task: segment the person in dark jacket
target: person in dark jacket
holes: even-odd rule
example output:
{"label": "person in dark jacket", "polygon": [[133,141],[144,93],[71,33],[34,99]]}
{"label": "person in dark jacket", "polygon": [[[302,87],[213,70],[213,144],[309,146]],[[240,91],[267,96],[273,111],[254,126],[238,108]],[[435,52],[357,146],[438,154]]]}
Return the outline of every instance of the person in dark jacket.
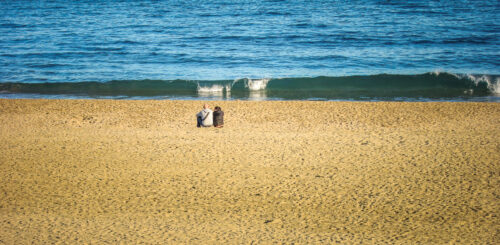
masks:
{"label": "person in dark jacket", "polygon": [[224,115],[224,113],[219,106],[217,106],[214,108],[213,117],[213,125],[218,128],[219,128],[223,127],[224,123],[223,119]]}

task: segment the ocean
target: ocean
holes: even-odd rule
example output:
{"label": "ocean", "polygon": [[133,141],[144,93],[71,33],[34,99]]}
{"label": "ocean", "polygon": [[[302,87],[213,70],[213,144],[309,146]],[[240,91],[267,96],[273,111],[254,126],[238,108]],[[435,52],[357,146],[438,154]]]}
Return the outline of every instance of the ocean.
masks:
{"label": "ocean", "polygon": [[107,1],[101,0],[83,1],[0,1],[0,98],[51,98],[74,99],[100,98],[105,99],[286,100],[396,101],[500,101],[500,1],[376,0],[353,1],[287,0],[236,1],[231,0],[179,1]]}

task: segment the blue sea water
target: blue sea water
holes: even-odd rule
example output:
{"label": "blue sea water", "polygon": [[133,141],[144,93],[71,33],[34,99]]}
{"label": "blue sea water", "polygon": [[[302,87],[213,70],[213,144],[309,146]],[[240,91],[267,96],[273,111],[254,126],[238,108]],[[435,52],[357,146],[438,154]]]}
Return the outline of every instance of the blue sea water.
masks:
{"label": "blue sea water", "polygon": [[0,1],[0,98],[42,98],[199,99],[385,100],[500,101],[500,17],[500,1],[376,0],[353,1],[327,0],[300,1],[296,0],[238,1],[230,0],[178,1],[146,1],[130,0],[116,1],[94,0],[70,1],[55,0],[51,1]]}

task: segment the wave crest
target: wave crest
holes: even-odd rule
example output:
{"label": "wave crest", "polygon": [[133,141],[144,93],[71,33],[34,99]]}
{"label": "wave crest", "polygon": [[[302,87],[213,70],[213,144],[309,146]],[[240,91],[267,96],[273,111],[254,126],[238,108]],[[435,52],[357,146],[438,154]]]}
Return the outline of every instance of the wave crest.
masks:
{"label": "wave crest", "polygon": [[398,100],[398,98],[424,98],[452,100],[458,99],[469,100],[480,97],[488,97],[495,101],[500,101],[500,76],[496,75],[458,74],[437,71],[428,73],[412,75],[404,75],[384,74],[360,76],[282,78],[271,79],[267,78],[252,79],[248,78],[229,80],[204,81],[182,80],[129,80],[102,82],[50,83],[0,83],[0,90],[2,95],[11,94],[64,95],[68,97],[75,96],[123,98],[143,97],[190,98],[203,97],[226,98],[248,99],[257,98],[261,99],[336,100]]}

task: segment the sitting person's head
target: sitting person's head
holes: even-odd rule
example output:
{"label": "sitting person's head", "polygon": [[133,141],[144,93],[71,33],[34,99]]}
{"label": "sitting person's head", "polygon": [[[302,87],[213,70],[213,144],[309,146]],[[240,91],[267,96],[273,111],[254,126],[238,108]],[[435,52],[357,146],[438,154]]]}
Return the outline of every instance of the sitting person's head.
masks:
{"label": "sitting person's head", "polygon": [[221,107],[217,106],[213,109],[216,111],[221,111]]}
{"label": "sitting person's head", "polygon": [[205,103],[203,106],[203,109],[208,109],[209,107],[209,105]]}

